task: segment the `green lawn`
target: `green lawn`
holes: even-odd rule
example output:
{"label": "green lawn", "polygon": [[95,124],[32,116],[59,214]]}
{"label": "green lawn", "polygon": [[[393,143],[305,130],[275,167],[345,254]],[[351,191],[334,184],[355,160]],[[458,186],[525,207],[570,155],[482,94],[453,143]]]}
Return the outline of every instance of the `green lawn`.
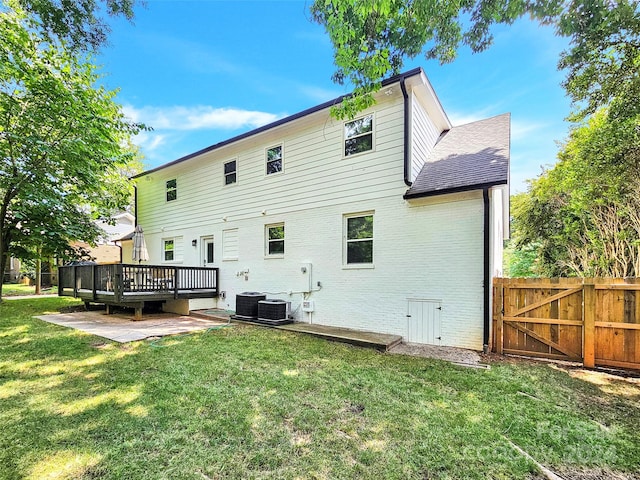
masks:
{"label": "green lawn", "polygon": [[640,468],[640,382],[530,362],[494,361],[490,370],[468,369],[433,360],[389,355],[267,328],[238,326],[155,341],[145,341],[122,345],[32,319],[32,315],[78,304],[71,299],[55,297],[4,301],[0,310],[0,479],[72,479],[364,478],[389,479],[478,478],[542,478],[534,465],[512,446],[512,442],[541,463],[568,477],[578,474],[624,475],[630,479]]}
{"label": "green lawn", "polygon": [[29,295],[33,295],[35,292],[35,287],[33,286],[18,284],[3,284],[2,288],[2,292],[3,296],[10,296]]}

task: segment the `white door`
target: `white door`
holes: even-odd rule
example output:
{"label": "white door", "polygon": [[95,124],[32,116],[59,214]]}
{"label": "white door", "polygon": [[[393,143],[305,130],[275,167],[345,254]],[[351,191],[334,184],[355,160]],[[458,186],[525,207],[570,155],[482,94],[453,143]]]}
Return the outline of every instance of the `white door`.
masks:
{"label": "white door", "polygon": [[408,299],[407,324],[408,324],[407,335],[407,341],[411,343],[418,343],[434,345],[441,345],[441,301],[436,300]]}
{"label": "white door", "polygon": [[201,237],[201,265],[205,267],[213,267],[214,263],[214,239],[212,235],[207,237]]}

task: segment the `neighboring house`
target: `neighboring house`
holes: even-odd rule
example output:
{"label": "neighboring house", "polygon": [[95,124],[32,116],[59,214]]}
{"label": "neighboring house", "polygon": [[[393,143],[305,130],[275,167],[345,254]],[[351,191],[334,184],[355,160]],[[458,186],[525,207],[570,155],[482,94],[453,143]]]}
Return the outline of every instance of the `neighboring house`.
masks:
{"label": "neighboring house", "polygon": [[202,150],[136,176],[138,223],[143,226],[151,264],[217,266],[220,270],[220,297],[212,300],[185,300],[191,309],[215,307],[234,310],[237,293],[256,291],[291,302],[292,312],[297,321],[402,335],[405,341],[480,349],[489,342],[491,277],[501,274],[503,241],[508,231],[508,202],[510,115],[506,114],[453,128],[422,69],[416,69],[384,81],[375,105],[348,122],[332,119],[329,109],[339,98]]}
{"label": "neighboring house", "polygon": [[17,258],[9,257],[6,264],[4,272],[4,277],[3,282],[8,283],[12,283],[17,282],[20,278],[20,262]]}
{"label": "neighboring house", "polygon": [[114,222],[109,223],[105,222],[97,222],[98,226],[105,231],[104,236],[94,246],[81,242],[74,243],[73,246],[81,247],[86,250],[96,263],[102,264],[125,263],[131,260],[123,256],[121,247],[114,242],[132,233],[135,227],[135,217],[131,214],[127,212],[123,212],[113,217]]}

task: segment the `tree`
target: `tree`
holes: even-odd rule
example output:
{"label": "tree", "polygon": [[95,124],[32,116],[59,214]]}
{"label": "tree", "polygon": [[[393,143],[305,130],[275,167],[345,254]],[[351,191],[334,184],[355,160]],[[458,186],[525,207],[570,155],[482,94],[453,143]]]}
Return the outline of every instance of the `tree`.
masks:
{"label": "tree", "polygon": [[514,233],[513,240],[520,249],[535,249],[537,255],[536,272],[548,276],[611,276],[615,277],[640,276],[640,132],[637,127],[640,123],[640,117],[630,118],[623,122],[610,116],[608,110],[598,110],[590,119],[572,130],[568,140],[561,150],[558,163],[531,182],[527,193],[517,197],[512,209]]}
{"label": "tree", "polygon": [[95,50],[106,41],[110,28],[104,17],[100,12],[105,11],[110,16],[122,16],[129,20],[133,18],[133,9],[136,3],[142,3],[135,0],[104,0],[100,2],[93,0],[72,1],[64,0],[5,0],[5,2],[30,14],[34,20],[34,27],[38,28],[43,35],[50,40],[63,40],[72,50]]}
{"label": "tree", "polygon": [[17,11],[0,12],[0,262],[3,277],[7,256],[12,253],[27,259],[43,249],[49,254],[63,258],[69,254],[69,242],[76,240],[94,242],[100,232],[92,220],[105,218],[128,205],[131,193],[126,174],[131,167],[134,154],[128,146],[130,136],[140,131],[142,125],[129,122],[114,99],[115,93],[97,85],[99,78],[95,67],[86,58],[66,49],[63,42],[51,43],[33,27],[25,13]]}
{"label": "tree", "polygon": [[497,24],[509,24],[526,15],[543,24],[554,24],[558,35],[570,37],[570,49],[562,54],[558,65],[568,71],[564,86],[579,109],[577,118],[582,118],[616,98],[621,102],[620,114],[625,112],[630,100],[638,97],[640,81],[637,74],[640,44],[639,0],[500,0],[460,0],[448,2],[433,0],[315,0],[311,8],[312,19],[325,27],[334,47],[334,61],[337,68],[332,79],[341,84],[348,80],[355,86],[353,96],[334,109],[334,114],[340,118],[351,117],[373,103],[372,92],[376,91],[385,77],[399,73],[406,58],[414,58],[423,52],[427,59],[436,59],[443,63],[453,61],[460,46],[469,46],[474,53],[488,48],[492,42],[491,27]]}

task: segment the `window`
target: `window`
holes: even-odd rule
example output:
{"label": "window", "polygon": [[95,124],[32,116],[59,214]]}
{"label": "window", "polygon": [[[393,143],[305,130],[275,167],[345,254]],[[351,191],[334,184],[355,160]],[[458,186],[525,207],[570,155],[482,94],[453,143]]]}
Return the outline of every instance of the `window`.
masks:
{"label": "window", "polygon": [[266,154],[266,174],[268,175],[281,172],[283,171],[283,164],[282,145],[278,145],[267,149]]}
{"label": "window", "polygon": [[171,180],[166,181],[166,200],[167,202],[176,200],[177,198],[177,182],[176,178]]}
{"label": "window", "polygon": [[231,184],[236,183],[237,179],[237,173],[236,160],[235,160],[224,163],[224,184],[227,185]]}
{"label": "window", "polygon": [[373,149],[373,114],[345,123],[344,132],[345,143],[344,150],[344,155],[347,156],[369,151]]}
{"label": "window", "polygon": [[164,261],[173,261],[174,259],[175,248],[174,241],[173,239],[169,240],[163,240],[163,255]]}
{"label": "window", "polygon": [[280,256],[284,255],[285,247],[285,235],[284,224],[278,224],[276,225],[267,225],[265,234],[266,238],[266,256]]}
{"label": "window", "polygon": [[368,264],[373,264],[373,214],[359,214],[353,215],[345,216],[345,262],[347,265]]}

